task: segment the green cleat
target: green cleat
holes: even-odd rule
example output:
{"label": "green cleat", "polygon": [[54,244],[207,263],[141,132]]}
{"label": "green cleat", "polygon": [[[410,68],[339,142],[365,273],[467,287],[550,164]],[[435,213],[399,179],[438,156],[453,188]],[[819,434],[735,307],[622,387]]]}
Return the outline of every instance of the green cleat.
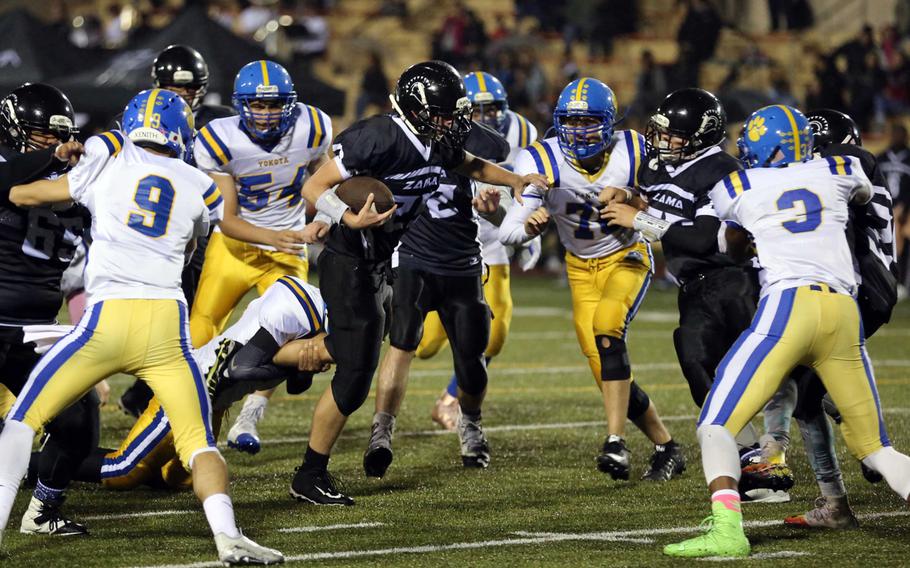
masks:
{"label": "green cleat", "polygon": [[679,557],[747,557],[750,553],[750,544],[744,533],[742,526],[742,513],[727,510],[722,503],[714,503],[712,507],[712,516],[707,518],[702,524],[707,524],[708,529],[703,535],[677,543],[666,545],[663,550],[664,555]]}

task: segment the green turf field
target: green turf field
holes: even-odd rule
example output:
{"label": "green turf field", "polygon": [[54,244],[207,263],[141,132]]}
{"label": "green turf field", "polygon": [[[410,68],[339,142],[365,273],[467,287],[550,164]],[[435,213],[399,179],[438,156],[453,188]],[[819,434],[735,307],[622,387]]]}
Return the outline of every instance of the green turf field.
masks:
{"label": "green turf field", "polygon": [[[291,562],[327,565],[442,566],[655,566],[672,564],[659,552],[664,544],[688,537],[709,510],[694,431],[694,407],[677,366],[670,333],[675,324],[675,291],[651,291],[629,337],[635,376],[656,401],[675,438],[684,444],[690,468],[682,478],[660,485],[636,481],[615,483],[595,469],[594,460],[605,435],[601,400],[574,337],[567,289],[550,279],[517,279],[513,285],[516,313],[504,352],[491,366],[491,384],[484,415],[493,454],[491,467],[481,472],[461,469],[456,436],[435,430],[429,418],[432,403],[450,377],[450,351],[414,366],[408,395],[398,421],[395,461],[383,481],[365,479],[360,465],[372,414],[373,398],[353,416],[333,456],[331,467],[358,503],[352,508],[320,508],[293,502],[287,491],[294,468],[301,460],[314,402],[330,378],[326,374],[303,396],[276,395],[261,426],[264,448],[255,458],[225,449],[233,479],[233,495],[239,525],[256,541],[282,550]],[[143,490],[118,494],[80,484],[71,491],[67,511],[90,526],[91,537],[72,540],[20,535],[17,527],[29,495],[21,491],[3,542],[2,566],[56,567],[215,566],[215,550],[203,513],[192,494]],[[794,424],[790,458],[797,480],[791,504],[746,504],[746,521],[760,523],[748,529],[754,553],[784,565],[905,565],[910,543],[910,509],[884,485],[868,485],[841,443],[839,453],[855,509],[862,519],[862,529],[843,533],[807,532],[785,528],[776,522],[811,506],[817,492]],[[910,451],[910,352],[910,301],[899,306],[894,321],[869,342],[891,438],[897,448]],[[103,410],[103,443],[116,446],[131,423],[111,405]],[[642,434],[630,428],[628,437],[634,460],[633,479],[641,475],[651,450]],[[113,401],[127,385],[126,377],[115,378]]]}

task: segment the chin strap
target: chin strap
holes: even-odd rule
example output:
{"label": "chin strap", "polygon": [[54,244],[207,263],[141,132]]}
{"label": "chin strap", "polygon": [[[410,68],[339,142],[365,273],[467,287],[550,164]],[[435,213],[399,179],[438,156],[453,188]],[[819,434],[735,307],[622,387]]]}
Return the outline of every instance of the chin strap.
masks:
{"label": "chin strap", "polygon": [[647,241],[652,242],[659,240],[665,234],[672,224],[668,221],[659,219],[640,210],[635,216],[633,220],[633,228],[641,233]]}
{"label": "chin strap", "polygon": [[389,99],[393,108],[412,133],[421,138],[423,135],[419,133],[415,126],[412,124],[398,104],[394,94],[390,94]]}

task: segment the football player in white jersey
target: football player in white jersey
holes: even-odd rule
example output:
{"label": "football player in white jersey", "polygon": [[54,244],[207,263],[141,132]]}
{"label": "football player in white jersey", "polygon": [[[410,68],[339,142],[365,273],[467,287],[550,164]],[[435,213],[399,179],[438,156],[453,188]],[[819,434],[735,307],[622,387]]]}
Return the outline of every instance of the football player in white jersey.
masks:
{"label": "football player in white jersey", "polygon": [[706,481],[712,494],[711,527],[704,535],[664,547],[664,554],[681,557],[748,556],[751,547],[743,531],[740,497],[737,486],[741,468],[734,436],[765,404],[796,365],[813,367],[842,413],[844,438],[850,452],[880,474],[905,501],[910,497],[910,458],[894,450],[888,440],[859,312],[854,297],[857,288],[851,252],[845,234],[849,203],[867,203],[872,196],[872,186],[857,157],[840,156],[812,159],[812,139],[807,118],[795,108],[777,104],[757,110],[748,120],[740,144],[743,160],[750,169],[729,175],[716,185],[710,194],[718,215],[728,222],[727,239],[730,253],[744,257],[753,239],[764,274],[760,304],[752,323],[722,360],[697,424]]}
{"label": "football player in white jersey", "polygon": [[211,179],[183,161],[192,150],[192,113],[178,94],[155,88],[133,97],[124,114],[124,134],[111,132],[88,139],[82,161],[65,176],[13,188],[9,197],[19,208],[74,201],[86,206],[92,214],[93,243],[86,270],[86,289],[90,303],[78,325],[47,352],[37,364],[11,410],[0,438],[0,527],[5,529],[18,487],[25,472],[35,432],[99,381],[119,371],[134,374],[149,383],[171,420],[177,452],[184,466],[193,472],[194,490],[201,501],[215,539],[220,561],[229,564],[282,562],[283,556],[242,536],[235,523],[232,502],[227,494],[228,472],[211,431],[211,410],[203,378],[190,352],[187,310],[180,277],[186,259],[192,254],[195,239],[222,217],[222,197]]}
{"label": "football player in white jersey", "polygon": [[[288,274],[306,280],[308,266],[305,249],[299,236],[305,225],[306,203],[301,196],[301,188],[308,175],[327,160],[333,131],[329,117],[317,108],[299,103],[290,75],[278,63],[262,60],[249,63],[238,72],[234,85],[233,102],[239,116],[213,120],[198,132],[195,156],[198,166],[217,180],[225,200],[225,219],[211,236],[190,320],[193,346],[202,346],[222,330],[237,302],[254,286],[261,294],[280,277]],[[250,453],[257,453],[260,447],[256,424],[263,416],[270,392],[263,391],[249,396],[228,436],[229,446]]]}
{"label": "football player in white jersey", "polygon": [[567,249],[566,259],[577,337],[602,394],[608,421],[608,435],[597,461],[598,469],[616,479],[630,479],[630,454],[624,440],[627,415],[656,445],[650,466],[643,477],[650,480],[665,480],[681,473],[685,467],[683,455],[658,416],[655,406],[641,388],[633,381],[626,344],[627,328],[643,300],[651,279],[652,261],[650,248],[638,232],[613,228],[600,218],[599,192],[605,187],[633,187],[644,152],[644,137],[632,130],[613,132],[616,108],[610,87],[595,79],[585,77],[572,82],[561,93],[554,114],[557,136],[534,143],[519,153],[514,165],[516,174],[539,172],[547,176],[551,184],[550,190],[527,187],[522,195],[523,203],[510,209],[500,228],[500,239],[506,245],[520,245],[541,233],[551,215],[555,218],[560,240]]}
{"label": "football player in white jersey", "polygon": [[[510,250],[499,241],[497,225],[481,216],[477,220],[482,259],[488,270],[484,284],[484,298],[492,312],[490,338],[484,354],[488,362],[500,353],[507,337],[512,317],[513,304],[510,287]],[[500,81],[490,73],[474,72],[464,76],[465,90],[473,109],[472,119],[496,130],[506,139],[510,148],[508,158],[502,165],[510,167],[519,151],[537,139],[537,129],[523,116],[508,108],[507,94]],[[455,429],[460,411],[457,397],[457,378],[453,375],[449,384],[435,404],[431,415],[434,421],[450,431]],[[427,316],[421,341],[415,355],[422,359],[433,357],[447,342],[447,336],[436,311]],[[539,238],[528,243],[522,250],[522,266],[526,269],[533,267],[540,253],[540,243]]]}
{"label": "football player in white jersey", "polygon": [[[217,438],[223,416],[232,404],[257,388],[272,388],[287,380],[289,392],[301,393],[311,385],[314,371],[323,370],[323,358],[316,367],[301,368],[301,351],[311,346],[310,338],[322,339],[328,324],[325,305],[317,288],[296,277],[287,276],[279,279],[261,296],[249,304],[238,321],[203,347],[193,351],[193,356],[205,378],[212,402],[213,416],[213,432]],[[143,484],[176,488],[189,487],[190,477],[177,458],[169,420],[157,399],[153,398],[116,451],[98,448],[93,457],[83,463],[81,480],[100,482],[107,488],[122,490],[134,488]]]}

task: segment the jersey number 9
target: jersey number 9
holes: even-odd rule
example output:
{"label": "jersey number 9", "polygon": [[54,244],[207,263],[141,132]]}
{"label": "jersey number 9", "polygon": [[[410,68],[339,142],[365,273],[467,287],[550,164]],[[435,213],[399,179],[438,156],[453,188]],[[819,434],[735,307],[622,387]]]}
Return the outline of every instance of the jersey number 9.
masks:
{"label": "jersey number 9", "polygon": [[786,191],[779,197],[776,203],[778,210],[794,209],[800,203],[805,214],[797,214],[796,219],[783,222],[783,227],[792,233],[801,233],[815,231],[822,222],[822,205],[818,196],[805,187]]}
{"label": "jersey number 9", "polygon": [[127,223],[129,227],[149,237],[156,238],[163,236],[166,232],[175,195],[175,191],[170,181],[160,176],[152,175],[143,178],[139,181],[133,200],[141,211],[131,211]]}

